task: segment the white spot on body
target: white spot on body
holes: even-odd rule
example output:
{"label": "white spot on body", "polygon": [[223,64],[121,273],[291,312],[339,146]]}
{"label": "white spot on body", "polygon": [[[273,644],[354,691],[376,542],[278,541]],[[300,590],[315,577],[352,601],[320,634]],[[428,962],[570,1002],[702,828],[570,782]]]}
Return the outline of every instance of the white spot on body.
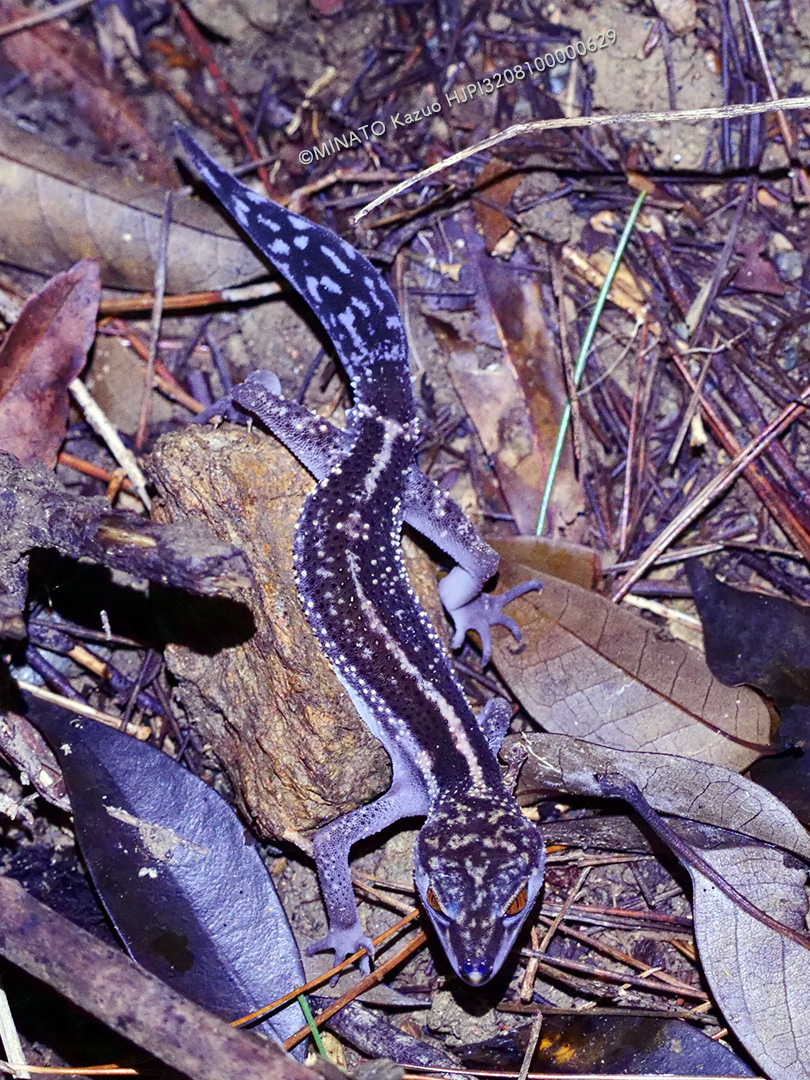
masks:
{"label": "white spot on body", "polygon": [[320,285],[327,291],[335,295],[342,295],[344,291],[340,285],[327,275],[323,275],[320,279]]}
{"label": "white spot on body", "polygon": [[321,246],[321,253],[329,259],[338,270],[345,274],[350,274],[350,267],[340,257],[334,249],[325,244]]}

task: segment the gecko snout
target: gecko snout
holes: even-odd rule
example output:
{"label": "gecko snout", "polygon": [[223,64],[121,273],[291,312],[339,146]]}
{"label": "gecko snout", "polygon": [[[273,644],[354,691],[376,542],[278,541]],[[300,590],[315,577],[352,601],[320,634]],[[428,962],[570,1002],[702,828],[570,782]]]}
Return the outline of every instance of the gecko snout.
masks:
{"label": "gecko snout", "polygon": [[491,961],[486,958],[479,957],[477,958],[466,958],[459,963],[458,973],[464,981],[471,985],[478,986],[486,982],[491,978],[493,971],[493,965]]}

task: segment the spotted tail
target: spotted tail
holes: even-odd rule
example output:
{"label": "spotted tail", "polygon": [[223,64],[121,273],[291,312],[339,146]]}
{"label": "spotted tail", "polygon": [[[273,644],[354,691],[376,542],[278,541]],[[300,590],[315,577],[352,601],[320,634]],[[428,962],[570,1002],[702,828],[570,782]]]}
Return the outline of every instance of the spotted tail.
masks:
{"label": "spotted tail", "polygon": [[351,382],[355,403],[375,406],[382,414],[404,423],[413,418],[414,406],[409,377],[408,347],[405,331],[393,294],[379,272],[360,253],[334,233],[278,205],[242,184],[205,152],[187,132],[177,126],[176,131],[191,166],[258,249],[308,303],[327,332]]}

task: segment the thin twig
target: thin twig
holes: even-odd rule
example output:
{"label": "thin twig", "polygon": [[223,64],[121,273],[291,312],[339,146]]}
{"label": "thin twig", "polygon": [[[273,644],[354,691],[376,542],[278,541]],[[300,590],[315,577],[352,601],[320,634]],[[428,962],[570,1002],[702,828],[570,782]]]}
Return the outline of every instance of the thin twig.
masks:
{"label": "thin twig", "polygon": [[[777,104],[778,96],[776,85],[771,72],[764,45],[749,0],[740,0],[741,6],[744,10],[754,44],[766,81],[772,105]],[[793,133],[788,124],[783,111],[780,107],[777,111],[777,119],[790,165],[798,162],[798,157],[796,143]],[[810,180],[805,169],[799,165],[798,171],[799,183],[802,188],[805,200],[810,201]]]}
{"label": "thin twig", "polygon": [[582,450],[584,443],[582,436],[578,388],[575,376],[575,367],[568,337],[569,329],[566,308],[567,297],[565,291],[561,264],[556,251],[552,251],[551,260],[552,288],[557,300],[560,344],[567,393],[571,404],[574,459],[577,469],[582,469]]}
{"label": "thin twig", "polygon": [[642,380],[647,349],[647,322],[642,326],[642,335],[639,343],[630,421],[628,431],[623,497],[620,518],[619,543],[619,556],[625,555],[627,549],[629,520],[633,478],[633,470],[638,432]]}
{"label": "thin twig", "polygon": [[[361,949],[337,965],[301,986],[294,989],[266,1006],[232,1022],[233,1026],[239,1026],[250,1023],[267,1015],[295,999],[302,994],[309,993],[368,954],[365,949]],[[412,909],[406,916],[399,920],[374,939],[372,943],[375,948],[416,919],[420,914],[419,909]]]}
{"label": "thin twig", "polygon": [[647,801],[636,783],[619,774],[598,777],[602,792],[607,796],[619,798],[627,802],[660,837],[686,867],[701,874],[747,915],[810,952],[810,937],[775,919],[756,905],[723,877],[695,848],[684,840]]}
{"label": "thin twig", "polygon": [[117,430],[79,378],[74,378],[69,384],[69,391],[82,410],[88,423],[104,442],[129,479],[135,491],[147,509],[151,508],[151,501],[147,492],[146,479],[134,454],[124,444]]}
{"label": "thin twig", "polygon": [[[164,296],[162,302],[163,311],[193,309],[230,304],[240,305],[255,300],[278,295],[289,290],[279,281],[267,281],[219,290]],[[114,299],[102,299],[99,305],[99,313],[101,317],[135,313],[145,311],[153,311],[156,305],[156,297],[154,292]]]}
{"label": "thin twig", "polygon": [[[705,350],[707,354],[691,394],[689,402],[682,418],[680,426],[667,457],[668,466],[674,466],[693,418],[699,407],[705,380],[715,354],[722,348],[727,348],[729,343],[721,345],[719,337],[716,333],[711,349]],[[738,335],[735,341],[742,335]]]}
{"label": "thin twig", "polygon": [[762,102],[669,112],[665,111],[558,118],[516,124],[492,136],[437,162],[383,193],[360,210],[353,220],[355,224],[385,202],[422,183],[428,178],[488,149],[515,138],[555,129],[604,126],[625,124],[644,125],[659,122],[697,121],[730,118],[784,109],[802,109],[810,106],[810,95]]}
{"label": "thin twig", "polygon": [[148,726],[131,723],[124,725],[119,717],[99,710],[81,701],[68,698],[42,687],[17,678],[16,684],[22,690],[44,701],[55,704],[73,713],[98,721],[143,741],[150,737],[152,733]]}
{"label": "thin twig", "polygon": [[746,467],[758,458],[771,442],[790,426],[810,402],[810,383],[797,399],[781,411],[779,415],[745,446],[735,458],[730,462],[710,481],[657,537],[636,562],[633,568],[611,597],[617,604],[627,593],[632,586],[656,560],[661,553],[727,489]]}
{"label": "thin twig", "polygon": [[64,0],[66,1],[49,9],[14,21],[0,28],[0,39],[21,31],[30,29],[43,23],[50,22],[81,8],[89,6],[95,0]]}
{"label": "thin twig", "polygon": [[163,310],[163,302],[165,291],[169,235],[171,224],[173,204],[173,192],[167,190],[160,231],[158,247],[158,254],[154,278],[154,300],[150,328],[149,347],[139,419],[135,439],[135,445],[138,450],[142,449],[147,439],[151,418],[151,407],[154,376]]}
{"label": "thin twig", "polygon": [[[242,117],[241,113],[211,49],[183,0],[172,0],[182,30],[199,59],[205,64],[224,101],[239,135],[250,157],[258,162],[260,155],[258,149]],[[270,184],[268,170],[263,166],[257,166],[257,173],[271,198],[275,194]]]}
{"label": "thin twig", "polygon": [[[420,931],[391,957],[358,982],[339,999],[318,1014],[314,1019],[314,1024],[320,1027],[347,1004],[381,981],[383,977],[424,944],[428,940],[424,931]],[[311,1034],[308,1024],[283,1041],[284,1048],[289,1050]]]}

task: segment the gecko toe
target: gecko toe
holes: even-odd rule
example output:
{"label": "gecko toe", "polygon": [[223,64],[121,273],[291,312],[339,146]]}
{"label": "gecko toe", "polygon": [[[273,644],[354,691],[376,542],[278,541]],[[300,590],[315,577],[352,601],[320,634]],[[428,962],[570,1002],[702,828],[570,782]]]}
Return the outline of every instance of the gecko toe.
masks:
{"label": "gecko toe", "polygon": [[[307,957],[325,951],[334,951],[334,966],[341,963],[349,957],[362,950],[366,949],[366,954],[358,959],[358,965],[363,975],[370,974],[370,959],[374,954],[374,947],[372,941],[364,935],[358,923],[358,927],[347,930],[330,930],[325,936],[309,946],[306,950]],[[336,974],[331,981],[331,985],[335,985],[340,975]]]}

